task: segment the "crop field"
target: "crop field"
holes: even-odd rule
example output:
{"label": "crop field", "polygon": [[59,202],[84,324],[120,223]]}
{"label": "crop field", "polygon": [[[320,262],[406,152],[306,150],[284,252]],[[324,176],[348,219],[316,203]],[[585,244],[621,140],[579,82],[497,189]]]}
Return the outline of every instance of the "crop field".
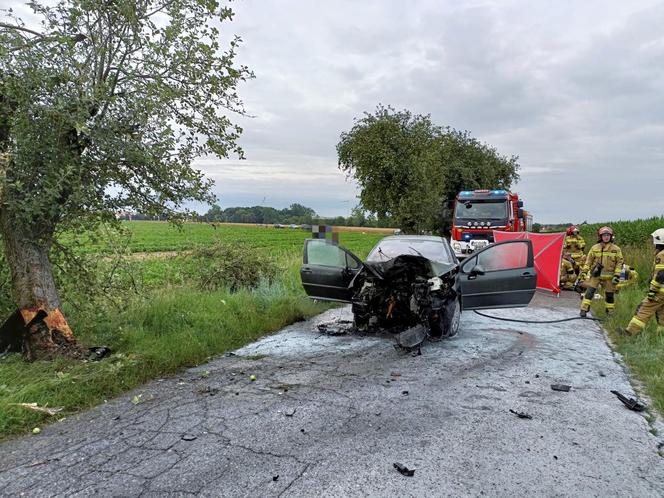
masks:
{"label": "crop field", "polygon": [[[183,223],[180,227],[164,222],[140,221],[129,221],[122,224],[128,235],[126,246],[130,252],[156,252],[189,250],[202,245],[208,245],[218,241],[233,243],[239,242],[249,244],[254,247],[279,252],[296,252],[302,250],[304,239],[312,237],[309,230],[282,228],[275,228],[269,225]],[[368,251],[374,243],[387,234],[391,233],[392,229],[381,229],[350,227],[338,227],[340,243],[352,251]],[[87,237],[84,241],[84,251],[93,253],[110,251],[111,245],[102,232],[95,237]]]}

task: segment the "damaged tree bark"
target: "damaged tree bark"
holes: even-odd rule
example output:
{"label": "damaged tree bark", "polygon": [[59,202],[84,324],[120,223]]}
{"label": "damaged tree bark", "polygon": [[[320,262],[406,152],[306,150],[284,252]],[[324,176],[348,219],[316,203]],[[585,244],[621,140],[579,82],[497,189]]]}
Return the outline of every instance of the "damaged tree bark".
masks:
{"label": "damaged tree bark", "polygon": [[40,310],[46,311],[46,318],[35,323],[18,341],[16,335],[25,333],[19,327],[4,327],[0,333],[9,336],[1,339],[10,344],[20,344],[20,348],[28,360],[47,359],[57,354],[80,357],[81,352],[65,317],[60,309],[60,302],[55,283],[52,266],[48,257],[50,244],[42,238],[36,239],[25,235],[29,232],[15,225],[8,211],[3,205],[0,209],[0,229],[2,235],[6,260],[10,270],[15,301],[25,325],[32,321]]}

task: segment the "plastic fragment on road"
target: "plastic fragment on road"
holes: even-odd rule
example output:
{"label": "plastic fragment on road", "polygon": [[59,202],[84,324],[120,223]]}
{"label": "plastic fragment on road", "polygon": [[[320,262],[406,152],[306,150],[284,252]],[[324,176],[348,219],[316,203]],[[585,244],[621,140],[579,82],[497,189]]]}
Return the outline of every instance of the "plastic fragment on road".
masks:
{"label": "plastic fragment on road", "polygon": [[628,398],[616,390],[612,390],[611,392],[618,397],[618,398],[628,409],[639,412],[645,411],[646,405],[643,404],[632,398]]}
{"label": "plastic fragment on road", "polygon": [[18,406],[35,411],[46,413],[51,416],[56,414],[62,411],[65,407],[55,407],[51,408],[38,406],[37,403],[11,403],[12,406]]}
{"label": "plastic fragment on road", "polygon": [[410,469],[402,464],[401,463],[395,462],[394,464],[393,462],[393,467],[400,473],[405,476],[411,477],[414,476],[415,470],[416,469]]}
{"label": "plastic fragment on road", "polygon": [[428,335],[423,325],[419,324],[406,330],[405,330],[397,335],[395,338],[397,347],[409,351],[414,351],[418,350]]}
{"label": "plastic fragment on road", "polygon": [[185,441],[192,441],[197,439],[197,436],[193,435],[186,434],[181,437],[181,439]]}
{"label": "plastic fragment on road", "polygon": [[570,385],[560,384],[551,384],[551,389],[555,391],[565,392],[569,392],[571,388],[571,386]]}
{"label": "plastic fragment on road", "polygon": [[531,415],[524,412],[518,412],[511,409],[509,411],[514,414],[523,419],[532,419],[533,417]]}

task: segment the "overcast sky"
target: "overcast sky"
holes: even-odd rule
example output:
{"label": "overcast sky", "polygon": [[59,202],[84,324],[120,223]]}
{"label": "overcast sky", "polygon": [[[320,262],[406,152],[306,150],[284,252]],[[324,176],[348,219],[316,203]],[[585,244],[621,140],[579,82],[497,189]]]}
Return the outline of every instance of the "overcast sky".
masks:
{"label": "overcast sky", "polygon": [[355,185],[338,170],[335,147],[341,132],[351,129],[354,120],[380,103],[420,114],[431,114],[434,123],[469,130],[473,136],[496,147],[501,154],[520,156],[521,180],[515,187],[539,223],[597,221],[664,215],[664,2],[648,1],[440,1],[351,1],[239,0],[231,4],[236,13],[234,21],[225,25],[225,34],[238,34],[244,39],[237,60],[253,69],[257,77],[238,89],[252,118],[235,118],[245,129],[241,142],[246,154],[246,161],[207,158],[197,163],[215,181],[221,207],[262,204],[282,208],[295,201],[310,206],[323,215],[346,215],[357,202]]}

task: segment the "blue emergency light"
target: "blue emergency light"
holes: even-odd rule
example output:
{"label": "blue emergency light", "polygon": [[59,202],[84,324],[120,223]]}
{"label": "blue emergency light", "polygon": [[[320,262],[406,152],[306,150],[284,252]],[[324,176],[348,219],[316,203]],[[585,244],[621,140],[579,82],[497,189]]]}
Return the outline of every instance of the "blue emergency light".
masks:
{"label": "blue emergency light", "polygon": [[465,197],[472,196],[473,194],[473,192],[471,191],[463,191],[459,193],[459,197]]}
{"label": "blue emergency light", "polygon": [[504,190],[493,190],[492,189],[491,194],[496,195],[505,195],[507,192]]}

